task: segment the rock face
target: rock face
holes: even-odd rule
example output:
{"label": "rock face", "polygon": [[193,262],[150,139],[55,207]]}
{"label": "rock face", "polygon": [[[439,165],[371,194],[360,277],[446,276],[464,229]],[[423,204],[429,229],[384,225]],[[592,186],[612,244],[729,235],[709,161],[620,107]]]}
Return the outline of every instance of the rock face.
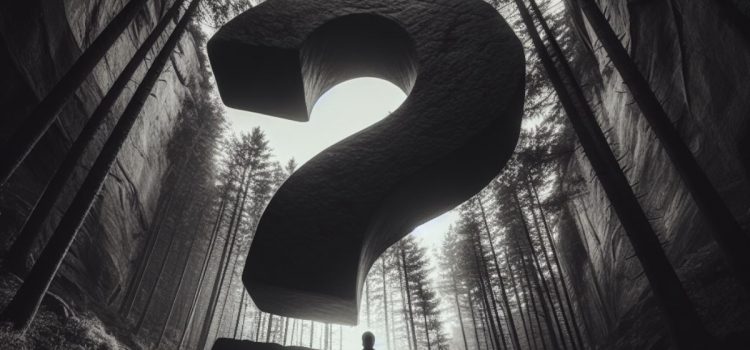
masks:
{"label": "rock face", "polygon": [[[600,5],[666,109],[672,120],[727,203],[745,228],[750,224],[750,191],[748,153],[750,142],[750,83],[750,43],[744,39],[738,26],[730,20],[717,2],[680,0],[662,1],[621,1],[599,0]],[[706,324],[714,334],[722,335],[750,327],[749,301],[730,276],[712,239],[708,227],[664,152],[639,111],[622,80],[598,44],[590,44],[594,69],[588,73],[589,93],[597,109],[602,129],[609,130],[608,136],[622,167],[629,169],[627,175],[660,237],[664,247]],[[601,348],[647,348],[661,341],[665,333],[640,266],[624,233],[600,186],[591,179],[592,170],[581,152],[577,152],[567,166],[568,179],[583,178],[579,184],[568,183],[568,187],[581,189],[580,195],[569,203],[563,216],[561,242],[575,292],[591,305],[581,305],[589,334]],[[589,43],[596,43],[596,36],[573,5],[577,25]]]}
{"label": "rock face", "polygon": [[244,283],[260,310],[280,315],[329,322],[355,324],[360,293],[368,270],[380,254],[420,224],[456,206],[478,192],[499,173],[514,150],[519,132],[524,90],[524,58],[520,41],[492,6],[478,0],[402,1],[388,0],[374,1],[342,0],[332,1],[276,0],[260,5],[228,22],[209,42],[209,54],[223,101],[230,105],[303,121],[319,96],[333,85],[358,76],[373,76],[388,79],[410,94],[401,107],[385,119],[322,152],[295,172],[276,193],[259,222],[242,277]]}
{"label": "rock face", "polygon": [[[167,147],[177,126],[176,122],[184,101],[191,98],[188,86],[201,76],[193,73],[201,66],[195,37],[185,34],[163,73],[122,151],[96,203],[60,269],[52,289],[78,308],[99,311],[115,308],[132,270],[132,262],[138,255],[162,189],[163,179],[170,166]],[[127,2],[119,0],[54,1],[31,0],[3,4],[0,10],[0,73],[3,79],[0,101],[3,117],[0,121],[0,142],[4,142],[32,108],[50,89],[98,34]],[[66,106],[57,121],[16,174],[2,194],[0,224],[0,233],[6,245],[10,243],[53,171],[99,101],[140,44],[172,3],[168,0],[150,1]],[[133,81],[110,114],[118,117],[147,67],[142,66]],[[80,168],[64,196],[69,200],[86,173]],[[54,220],[47,223],[46,234],[50,234],[61,213],[57,211]],[[88,165],[96,155],[91,151],[85,158]],[[96,148],[103,144],[105,136],[100,133]],[[155,47],[159,47],[167,39],[165,34]]]}

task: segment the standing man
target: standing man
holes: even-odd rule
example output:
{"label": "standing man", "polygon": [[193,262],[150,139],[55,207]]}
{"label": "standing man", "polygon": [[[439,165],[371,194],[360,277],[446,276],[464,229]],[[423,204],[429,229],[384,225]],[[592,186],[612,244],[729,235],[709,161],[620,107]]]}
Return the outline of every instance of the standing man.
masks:
{"label": "standing man", "polygon": [[362,336],[362,340],[363,350],[374,350],[374,346],[375,340],[374,334],[368,331],[364,332]]}

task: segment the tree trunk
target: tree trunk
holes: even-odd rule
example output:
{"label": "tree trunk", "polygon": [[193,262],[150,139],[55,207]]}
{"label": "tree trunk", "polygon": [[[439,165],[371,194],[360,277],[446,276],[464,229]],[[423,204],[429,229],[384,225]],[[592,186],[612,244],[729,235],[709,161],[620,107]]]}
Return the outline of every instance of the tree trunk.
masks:
{"label": "tree trunk", "polygon": [[406,259],[405,252],[402,245],[400,245],[399,248],[401,256],[401,261],[402,267],[404,274],[404,278],[406,290],[407,302],[409,313],[410,325],[412,338],[415,350],[419,347],[417,342],[412,305],[411,299],[410,284],[408,273],[406,266]]}
{"label": "tree trunk", "polygon": [[167,248],[166,253],[160,265],[156,280],[152,285],[149,291],[144,308],[139,318],[133,331],[136,335],[140,330],[151,307],[155,294],[157,288],[167,266],[172,253],[175,241],[177,237],[179,226],[179,222],[183,220],[185,216],[185,212],[184,210],[188,203],[192,203],[194,196],[194,192],[191,192],[187,200],[182,203],[179,219],[180,219],[173,229]]}
{"label": "tree trunk", "polygon": [[[46,222],[68,183],[78,164],[82,162],[83,155],[91,144],[99,130],[104,126],[110,111],[135,73],[167,26],[178,14],[184,0],[178,0],[159,22],[135,53],[98,105],[53,175],[49,183],[45,186],[42,195],[32,208],[31,212],[19,232],[4,261],[12,271],[20,276],[25,275],[27,268],[26,261],[29,256],[34,243],[38,240]],[[139,2],[141,3],[134,13],[138,11],[144,1],[138,0],[132,0],[126,7]],[[59,108],[54,112],[55,116],[59,112]]]}
{"label": "tree trunk", "polygon": [[[531,305],[536,323],[536,329],[538,330],[540,342],[543,349],[547,348],[545,337],[540,318],[536,300],[534,297],[534,293],[528,271],[528,267],[522,255],[522,268],[526,289],[523,294],[524,295],[524,299],[527,305]],[[529,311],[529,319],[530,329],[533,337],[534,329],[531,317],[531,311]],[[546,323],[548,332],[554,336],[550,321]],[[534,341],[536,346],[536,337]]]}
{"label": "tree trunk", "polygon": [[388,312],[387,286],[386,273],[385,258],[381,258],[381,262],[383,294],[383,300],[384,314],[386,337],[387,345],[391,350],[391,339],[389,327]]}
{"label": "tree trunk", "polygon": [[494,246],[492,237],[486,216],[486,213],[480,196],[479,195],[475,197],[480,209],[483,222],[493,258],[499,283],[503,305],[507,319],[507,322],[511,337],[512,344],[514,349],[519,350],[521,349],[515,324],[508,300],[504,281],[500,270],[500,266]]}
{"label": "tree trunk", "polygon": [[313,347],[314,329],[314,325],[313,321],[310,321],[310,332],[309,347],[311,348]]}
{"label": "tree trunk", "polygon": [[393,296],[393,290],[389,291],[390,298],[389,301],[389,305],[391,312],[390,311],[391,316],[390,331],[391,332],[392,344],[393,347],[389,347],[389,349],[394,349],[397,347],[397,343],[396,320],[396,315],[398,314],[395,310],[395,305],[394,307],[395,299]]}
{"label": "tree trunk", "polygon": [[[589,272],[592,276],[590,285],[593,285],[595,293],[595,302],[599,304],[587,310],[600,311],[594,314],[599,317],[603,322],[598,322],[588,323],[585,310],[580,307],[580,298],[579,301],[579,310],[588,338],[590,344],[594,343],[591,333],[591,325],[596,324],[599,330],[608,328],[612,321],[603,299],[599,291],[597,273],[592,259],[590,246],[588,245],[583,223],[581,216],[576,207],[574,200],[570,200],[570,204],[568,205],[566,214],[571,218],[578,237],[583,244],[586,254],[585,262],[589,268]],[[575,289],[575,284],[571,283],[572,288]],[[593,235],[597,235],[594,231]],[[591,226],[592,230],[595,229]]]}
{"label": "tree trunk", "polygon": [[187,319],[178,345],[177,350],[181,349],[185,342],[186,337],[192,329],[191,325],[193,321],[202,285],[212,257],[214,249],[225,211],[228,192],[226,189],[221,198],[222,198],[217,211],[217,216],[213,226],[209,246],[205,253],[199,279],[195,289]]}
{"label": "tree trunk", "polygon": [[[296,319],[295,318],[292,322],[292,327],[290,333],[290,338],[289,343],[290,345],[294,345],[296,343],[294,342],[295,336],[295,332],[297,328],[298,320]],[[282,344],[285,345],[287,344]]]}
{"label": "tree trunk", "polygon": [[550,244],[550,248],[556,269],[560,277],[560,281],[568,310],[577,341],[581,348],[584,348],[584,343],[575,315],[567,285],[565,282],[565,278],[563,273],[555,244],[551,234],[551,230],[547,221],[546,216],[541,204],[536,187],[531,183],[530,179],[527,179],[527,184],[532,191],[531,192],[538,208],[541,220],[544,226],[547,238]]}
{"label": "tree trunk", "polygon": [[130,0],[80,56],[73,65],[44,98],[24,120],[19,128],[2,148],[3,152],[0,156],[0,187],[4,186],[21,163],[56,120],[57,115],[109,50],[146,4],[148,0]]}
{"label": "tree trunk", "polygon": [[[156,344],[156,348],[158,349],[165,334],[168,325],[171,320],[174,311],[175,305],[182,287],[190,261],[190,257],[192,253],[197,234],[202,226],[204,217],[204,213],[202,213],[198,221],[198,224],[189,239],[190,241],[186,256],[184,261],[182,270],[179,278],[178,283],[172,298],[166,320],[164,322],[161,328],[159,337]],[[146,312],[144,312],[145,317]]]}
{"label": "tree trunk", "polygon": [[285,319],[283,330],[282,346],[286,346],[287,340],[287,334],[289,323],[289,319],[287,316]]}
{"label": "tree trunk", "polygon": [[490,315],[494,317],[494,322],[496,322],[497,332],[500,338],[501,343],[497,345],[503,349],[507,349],[507,343],[502,325],[502,320],[499,314],[499,312],[495,294],[491,280],[491,276],[485,259],[485,255],[479,234],[477,230],[477,243],[481,265],[481,273],[483,277],[479,277],[484,280],[485,292],[490,304],[488,306],[490,307],[489,311]]}
{"label": "tree trunk", "polygon": [[[533,281],[537,289],[542,309],[546,319],[549,323],[553,348],[559,348],[554,328],[551,327],[551,319],[554,318],[556,328],[559,333],[563,348],[567,348],[565,342],[563,331],[556,313],[555,309],[546,280],[544,278],[539,259],[535,251],[529,227],[520,204],[517,192],[513,190],[513,202],[524,231],[524,235],[528,244],[535,270],[531,275]],[[545,301],[544,295],[547,297]],[[547,307],[549,305],[549,311]]]}
{"label": "tree trunk", "polygon": [[[518,292],[517,286],[517,282],[515,278],[513,269],[509,259],[509,255],[508,250],[506,245],[505,250],[505,261],[511,280],[512,289],[518,306],[519,314],[521,318],[527,345],[530,349],[532,346],[531,339],[521,303],[521,299]],[[533,348],[537,350],[537,345],[535,339],[534,342]],[[531,320],[529,317],[529,325],[531,324]]]}
{"label": "tree trunk", "polygon": [[[478,311],[480,318],[482,326],[482,330],[484,337],[484,343],[487,349],[498,350],[496,343],[492,339],[492,337],[488,331],[489,325],[488,327],[488,322],[487,313],[484,307],[482,302],[480,301]],[[479,298],[481,299],[481,295]]]}
{"label": "tree trunk", "polygon": [[305,324],[301,319],[299,322],[299,339],[297,343],[297,345],[302,346],[302,336],[304,335],[305,331]]}
{"label": "tree trunk", "polygon": [[450,272],[453,290],[454,301],[457,309],[458,321],[460,326],[462,338],[465,350],[469,350],[466,334],[462,317],[461,306],[459,302],[458,294],[459,294],[457,283],[455,277],[455,272],[452,264],[450,267]]}
{"label": "tree trunk", "polygon": [[193,0],[160,52],[155,59],[124,111],[82,185],[39,258],[9,304],[5,308],[0,316],[0,320],[11,323],[13,328],[24,334],[34,318],[42,300],[75,238],[102,186],[122,146],[139,115],[153,87],[196,10],[200,0]]}
{"label": "tree trunk", "polygon": [[215,308],[220,294],[220,287],[223,283],[227,267],[230,258],[229,253],[234,250],[234,246],[236,239],[238,222],[241,218],[249,188],[249,179],[245,185],[247,168],[245,169],[239,183],[240,189],[236,195],[229,226],[227,230],[227,234],[219,264],[217,268],[217,272],[203,324],[199,341],[199,349],[204,349],[213,320]]}
{"label": "tree trunk", "polygon": [[[230,272],[230,277],[228,285],[225,288],[222,284],[220,287],[220,290],[226,290],[224,302],[222,304],[221,310],[219,313],[219,318],[216,332],[218,337],[224,318],[226,307],[232,297],[233,288],[232,288],[236,274],[236,271],[240,261],[237,256]],[[233,253],[233,248],[230,252],[230,261],[232,255],[237,255]],[[241,243],[236,245],[241,247]],[[235,236],[239,233],[235,232]],[[239,225],[236,226],[239,227]]]}
{"label": "tree trunk", "polygon": [[427,347],[428,350],[431,350],[431,345],[429,333],[429,324],[425,310],[423,310],[422,315],[423,313],[423,317],[425,330],[426,341]]}
{"label": "tree trunk", "polygon": [[477,350],[481,350],[481,346],[476,319],[475,309],[471,295],[468,291],[467,293],[467,298],[469,302],[469,306],[472,322],[476,343],[476,348]]}
{"label": "tree trunk", "polygon": [[[521,0],[515,0],[523,20],[535,46],[539,56],[578,137],[583,149],[620,220],[641,263],[656,300],[662,311],[676,345],[689,348],[697,346],[710,347],[713,337],[706,331],[661,246],[658,237],[649,222],[608,144],[580,88],[572,75],[567,76],[570,83],[566,85],[556,68],[540,37],[526,8]],[[560,62],[565,68],[566,72],[571,70],[562,56]],[[569,94],[568,87],[574,95]]]}
{"label": "tree trunk", "polygon": [[[158,211],[155,217],[157,221],[154,228],[152,228],[146,243],[146,249],[143,254],[139,256],[136,272],[129,281],[127,291],[120,305],[119,312],[124,318],[128,317],[133,308],[136,296],[142,285],[145,272],[150,265],[154,250],[162,231],[163,225],[171,210],[174,198],[178,188],[182,187],[182,180],[187,168],[190,158],[187,158],[180,167],[177,178],[170,189],[166,201]],[[182,208],[177,212],[182,212]]]}
{"label": "tree trunk", "polygon": [[367,277],[365,277],[365,291],[366,311],[366,326],[369,330],[370,326],[370,302],[369,287],[369,283]]}
{"label": "tree trunk", "polygon": [[[571,328],[570,323],[566,314],[560,291],[557,284],[557,280],[554,274],[552,264],[549,258],[549,254],[544,243],[544,241],[542,229],[539,224],[539,220],[534,209],[533,200],[531,200],[529,208],[537,235],[541,249],[541,253],[545,260],[546,266],[550,274],[551,284],[554,291],[555,298],[559,307],[566,333],[565,334],[560,330],[561,341],[565,344],[565,335],[567,334],[573,348],[576,349],[576,344],[573,338],[573,332]],[[558,317],[554,302],[550,300],[556,318]],[[531,199],[531,191],[527,186],[527,191]],[[545,278],[540,266],[540,275]],[[553,294],[549,290],[550,296]]]}
{"label": "tree trunk", "polygon": [[[151,263],[151,259],[153,255],[153,251],[159,241],[164,223],[169,215],[177,188],[176,186],[170,190],[162,211],[157,211],[155,219],[156,221],[155,226],[152,230],[147,241],[144,253],[139,257],[136,271],[128,285],[127,290],[120,305],[119,312],[126,320],[129,316],[135,302],[136,297],[142,285],[146,269]],[[174,185],[181,184],[181,181],[176,181]]]}
{"label": "tree trunk", "polygon": [[261,328],[263,317],[263,313],[259,311],[257,315],[258,315],[256,324],[255,339],[254,337],[255,342],[258,342],[260,340],[260,336]]}
{"label": "tree trunk", "polygon": [[478,241],[477,243],[473,236],[471,241],[476,269],[476,277],[483,305],[486,312],[486,316],[488,317],[488,323],[492,337],[492,344],[493,349],[500,349],[501,344],[500,339],[501,336],[498,333],[498,328],[495,324],[492,316],[491,307],[488,294],[485,288],[484,281],[482,275],[482,269],[479,254],[477,247]]}
{"label": "tree trunk", "polygon": [[397,263],[398,274],[399,282],[399,289],[401,294],[402,312],[404,320],[404,326],[405,332],[407,336],[408,349],[413,350],[410,331],[409,322],[409,316],[407,313],[407,308],[406,303],[407,297],[404,292],[405,287],[403,275],[405,270],[403,270],[401,259],[397,256],[395,256]]}
{"label": "tree trunk", "polygon": [[681,137],[646,79],[641,73],[603,14],[593,0],[579,0],[579,4],[588,21],[629,90],[655,135],[659,138],[660,142],[704,217],[713,228],[713,237],[721,249],[726,260],[733,270],[736,278],[744,284],[748,292],[750,292],[750,254],[750,236],[745,233]]}
{"label": "tree trunk", "polygon": [[330,350],[330,343],[329,345],[330,337],[330,324],[326,323],[325,326],[324,347],[323,345],[324,350]]}
{"label": "tree trunk", "polygon": [[[247,303],[243,303],[241,302],[241,308],[237,316],[241,318],[241,322],[238,326],[239,330],[238,338],[236,335],[235,338],[239,339],[243,339],[244,337],[244,332],[248,318],[248,307]],[[243,300],[240,301],[245,301],[243,297]],[[245,291],[242,292],[245,293]]]}
{"label": "tree trunk", "polygon": [[237,316],[235,324],[235,328],[233,338],[237,339],[238,337],[237,331],[240,329],[240,321],[242,318],[245,299],[245,292],[243,289],[240,300],[240,305]]}
{"label": "tree trunk", "polygon": [[[239,339],[244,339],[244,334],[248,320],[249,307],[248,302],[245,302],[242,307],[241,314],[242,322],[241,320],[239,336],[238,340]],[[244,289],[243,294],[247,293]],[[249,295],[244,297],[246,300]]]}
{"label": "tree trunk", "polygon": [[268,343],[270,340],[271,333],[273,321],[273,314],[269,314],[269,317],[267,327],[266,338],[265,342]]}

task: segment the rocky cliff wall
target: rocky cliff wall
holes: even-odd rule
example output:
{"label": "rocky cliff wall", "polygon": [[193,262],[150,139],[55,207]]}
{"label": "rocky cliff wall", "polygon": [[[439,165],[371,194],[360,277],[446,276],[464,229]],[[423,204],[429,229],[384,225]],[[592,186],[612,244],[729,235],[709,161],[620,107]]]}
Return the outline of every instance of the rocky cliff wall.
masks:
{"label": "rocky cliff wall", "polygon": [[[735,23],[731,22],[716,2],[691,0],[631,1],[599,0],[600,4],[614,28],[646,77],[678,129],[724,199],[745,228],[750,224],[750,183],[748,179],[748,148],[750,144],[750,63],[750,46]],[[664,247],[710,330],[719,335],[749,327],[750,311],[739,306],[749,300],[741,300],[734,280],[730,277],[711,237],[711,232],[665,153],[634,103],[630,94],[585,20],[579,17],[578,28],[590,45],[591,61],[584,82],[596,107],[599,120],[633,187],[659,235]],[[664,340],[666,331],[650,294],[646,279],[626,235],[579,148],[566,167],[567,178],[569,187],[580,193],[568,203],[562,222],[561,242],[575,291],[586,304],[581,306],[590,336],[602,348],[647,348]],[[572,13],[581,16],[575,7]]]}
{"label": "rocky cliff wall", "polygon": [[[104,188],[62,266],[52,289],[79,309],[114,309],[124,289],[155,212],[167,173],[172,165],[167,153],[167,147],[177,127],[179,113],[185,100],[192,98],[190,87],[203,77],[197,74],[202,63],[198,56],[199,40],[189,31],[182,39],[161,76],[121,152]],[[29,0],[5,2],[0,11],[0,73],[4,80],[0,89],[0,109],[3,115],[0,125],[0,142],[4,142],[34,106],[51,88],[84,50],[128,1],[124,0],[90,0],[68,1]],[[8,246],[58,163],[104,94],[140,44],[171,5],[172,0],[153,0],[148,3],[63,110],[57,121],[3,191],[0,200],[0,236]],[[147,68],[144,64],[110,113],[110,118],[119,116]],[[85,176],[85,169],[80,167],[67,189],[66,199],[70,200]],[[53,220],[47,222],[46,235],[50,234],[62,212],[58,209]],[[161,47],[174,25],[172,23],[155,48]],[[85,163],[89,166],[97,154],[89,151]],[[99,148],[107,138],[101,132],[96,143]],[[152,50],[150,58],[156,56],[157,50]]]}

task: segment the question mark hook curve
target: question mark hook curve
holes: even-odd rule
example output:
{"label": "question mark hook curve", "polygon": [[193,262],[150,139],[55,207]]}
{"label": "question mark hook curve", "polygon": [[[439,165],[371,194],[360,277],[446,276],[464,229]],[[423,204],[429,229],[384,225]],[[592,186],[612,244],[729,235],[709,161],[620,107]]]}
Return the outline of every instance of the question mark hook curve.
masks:
{"label": "question mark hook curve", "polygon": [[272,198],[259,221],[243,273],[243,282],[258,308],[277,315],[344,324],[356,324],[361,290],[368,270],[380,254],[419,225],[452,208],[476,194],[500,172],[515,148],[520,130],[524,94],[525,62],[520,41],[494,8],[480,0],[328,0],[269,0],[238,16],[222,27],[208,42],[209,57],[222,100],[228,106],[300,121],[308,120],[311,107],[324,92],[340,82],[365,75],[389,80],[409,94],[403,104],[386,118],[322,151],[292,174]]}

